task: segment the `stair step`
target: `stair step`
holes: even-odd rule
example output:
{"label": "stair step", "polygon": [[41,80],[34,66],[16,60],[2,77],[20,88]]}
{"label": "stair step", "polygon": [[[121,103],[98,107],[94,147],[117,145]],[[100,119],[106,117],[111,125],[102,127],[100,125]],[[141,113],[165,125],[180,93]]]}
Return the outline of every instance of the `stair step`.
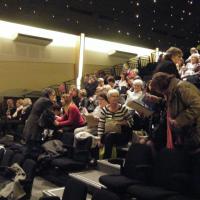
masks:
{"label": "stair step", "polygon": [[107,161],[109,160],[98,160],[97,163],[97,168],[98,170],[107,174],[120,174],[120,165],[110,163],[110,162]]}
{"label": "stair step", "polygon": [[[43,191],[43,196],[47,197],[51,197],[56,196],[60,198],[61,200],[64,192],[65,187],[64,189],[64,187],[59,187],[61,188],[57,188],[46,190]],[[91,200],[91,195],[89,194],[87,194],[87,196],[86,200]]]}
{"label": "stair step", "polygon": [[104,185],[102,185],[99,181],[99,177],[107,174],[107,173],[97,170],[89,170],[87,171],[74,173],[70,173],[69,176],[74,178],[80,181],[85,183],[86,185],[87,183],[89,193],[93,193],[96,189],[99,189],[104,187]]}

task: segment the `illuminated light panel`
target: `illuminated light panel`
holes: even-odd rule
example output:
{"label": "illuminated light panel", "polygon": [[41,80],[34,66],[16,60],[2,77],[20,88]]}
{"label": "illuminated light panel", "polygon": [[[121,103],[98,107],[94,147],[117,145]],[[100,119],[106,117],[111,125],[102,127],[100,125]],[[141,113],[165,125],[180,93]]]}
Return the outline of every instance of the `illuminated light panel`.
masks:
{"label": "illuminated light panel", "polygon": [[156,51],[151,49],[134,46],[118,43],[101,40],[87,37],[85,39],[85,50],[100,52],[110,54],[108,53],[114,50],[117,50],[129,53],[133,53],[138,55],[139,56],[144,56],[149,55],[153,52]]}
{"label": "illuminated light panel", "polygon": [[40,37],[52,39],[54,41],[48,46],[56,46],[71,47],[75,47],[76,45],[76,43],[79,38],[79,36],[74,35],[60,32],[48,30],[40,28],[32,27],[30,26],[13,23],[0,20],[0,37],[13,40],[15,39],[18,33]]}
{"label": "illuminated light panel", "polygon": [[81,84],[83,69],[84,58],[85,44],[85,34],[81,33],[80,39],[80,43],[79,56],[79,60],[78,71],[77,84],[77,88],[80,89],[81,89]]}

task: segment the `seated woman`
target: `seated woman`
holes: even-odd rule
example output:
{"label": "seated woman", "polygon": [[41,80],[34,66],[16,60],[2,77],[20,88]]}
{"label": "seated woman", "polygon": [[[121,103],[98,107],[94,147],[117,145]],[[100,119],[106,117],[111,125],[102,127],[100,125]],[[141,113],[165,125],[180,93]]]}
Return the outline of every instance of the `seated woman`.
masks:
{"label": "seated woman", "polygon": [[127,104],[127,103],[131,101],[135,101],[139,103],[142,103],[143,95],[143,81],[139,79],[137,79],[133,81],[132,88],[133,88],[133,92],[132,93],[129,89],[127,92],[127,98],[125,104],[126,106]]}
{"label": "seated woman", "polygon": [[85,121],[80,112],[77,106],[73,103],[72,98],[73,97],[69,94],[63,94],[61,98],[61,102],[64,109],[64,115],[61,117],[57,116],[55,121],[54,122],[55,126],[56,126],[64,131],[63,132],[67,134],[69,132],[68,137],[69,135],[69,140],[70,146],[73,142],[73,134],[71,134],[74,130],[76,128],[81,127],[85,125]]}
{"label": "seated woman", "polygon": [[108,97],[109,104],[104,107],[101,111],[101,112],[98,125],[99,147],[105,146],[104,160],[105,158],[109,158],[111,157],[112,149],[113,145],[123,145],[127,144],[130,138],[130,127],[132,127],[133,123],[133,119],[131,115],[129,113],[127,108],[118,103],[119,101],[119,94],[118,90],[114,89],[108,91],[107,97]]}
{"label": "seated woman", "polygon": [[[98,105],[93,112],[93,113],[88,114],[92,117],[93,122],[91,122],[87,121],[87,126],[85,126],[80,128],[76,128],[74,131],[75,137],[74,145],[76,145],[77,140],[80,140],[85,138],[92,137],[97,135],[97,126],[100,115],[101,111],[101,109],[107,105],[108,104],[108,100],[106,94],[104,93],[100,93],[97,97]],[[95,141],[93,143],[94,145],[92,146],[95,146]],[[95,122],[95,118],[96,120],[96,125]],[[87,120],[87,117],[86,118]],[[95,137],[94,138],[95,140]]]}
{"label": "seated woman", "polygon": [[55,125],[59,127],[63,127],[65,126],[70,127],[71,130],[75,130],[74,129],[82,126],[85,125],[85,121],[76,105],[72,102],[72,96],[69,94],[63,94],[61,98],[61,102],[63,107],[64,107],[64,112],[65,112],[63,116],[61,117],[56,116]]}

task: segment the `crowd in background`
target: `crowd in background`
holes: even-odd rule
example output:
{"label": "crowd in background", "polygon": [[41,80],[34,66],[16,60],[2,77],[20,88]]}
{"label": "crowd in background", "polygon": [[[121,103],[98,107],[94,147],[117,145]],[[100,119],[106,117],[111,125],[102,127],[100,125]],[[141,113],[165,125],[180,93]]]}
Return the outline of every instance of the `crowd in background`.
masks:
{"label": "crowd in background", "polygon": [[[161,55],[151,80],[144,82],[140,76],[137,69],[131,69],[127,62],[124,64],[120,77],[115,77],[105,74],[103,70],[93,74],[86,74],[83,80],[82,89],[79,90],[75,85],[71,85],[69,89],[65,93],[60,96],[60,101],[58,101],[54,90],[50,88],[44,89],[42,96],[32,105],[30,98],[18,99],[14,105],[13,99],[7,99],[7,110],[1,115],[0,126],[1,136],[4,137],[8,133],[14,135],[14,142],[19,142],[27,147],[26,154],[32,154],[39,155],[41,146],[46,140],[58,139],[63,141],[68,145],[76,146],[79,141],[83,141],[88,138],[92,138],[91,151],[91,157],[98,159],[100,149],[104,148],[104,154],[103,158],[111,158],[113,147],[125,145],[132,140],[133,130],[141,130],[146,134],[139,137],[139,142],[152,146],[152,151],[156,151],[167,145],[168,148],[174,148],[177,146],[182,146],[191,152],[198,152],[200,149],[200,93],[199,91],[200,57],[196,48],[191,48],[191,55],[184,63],[182,50],[172,47],[167,50],[165,55]],[[136,102],[153,113],[153,114],[147,117],[145,113],[130,106],[130,102]]]}

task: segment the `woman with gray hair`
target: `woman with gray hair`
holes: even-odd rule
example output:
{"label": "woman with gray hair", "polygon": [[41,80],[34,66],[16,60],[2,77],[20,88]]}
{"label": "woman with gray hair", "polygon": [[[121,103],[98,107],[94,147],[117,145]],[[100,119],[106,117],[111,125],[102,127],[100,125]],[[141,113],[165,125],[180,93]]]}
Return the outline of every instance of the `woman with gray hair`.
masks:
{"label": "woman with gray hair", "polygon": [[114,89],[110,89],[112,90],[109,90],[107,95],[109,103],[109,104],[102,108],[99,120],[98,127],[99,145],[100,147],[104,146],[105,148],[104,159],[106,158],[110,158],[112,153],[112,147],[115,145],[123,145],[128,143],[130,136],[130,129],[133,125],[133,121],[132,117],[129,113],[127,108],[119,103],[119,94],[118,90]]}
{"label": "woman with gray hair", "polygon": [[132,85],[133,91],[132,93],[129,89],[127,92],[127,98],[125,104],[126,106],[129,102],[134,101],[135,101],[139,103],[142,103],[143,93],[143,85],[144,85],[142,80],[140,79],[135,79],[137,80],[133,80]]}

